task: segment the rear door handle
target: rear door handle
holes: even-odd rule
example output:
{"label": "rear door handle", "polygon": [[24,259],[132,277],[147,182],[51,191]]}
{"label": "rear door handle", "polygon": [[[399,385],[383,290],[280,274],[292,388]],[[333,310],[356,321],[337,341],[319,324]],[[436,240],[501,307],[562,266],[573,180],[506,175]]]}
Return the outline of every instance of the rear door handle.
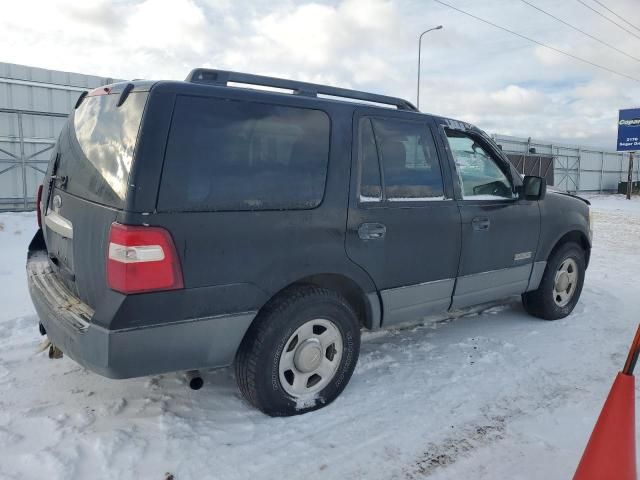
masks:
{"label": "rear door handle", "polygon": [[472,223],[473,230],[482,231],[489,230],[490,226],[490,221],[488,218],[484,217],[475,217],[477,218],[473,218]]}
{"label": "rear door handle", "polygon": [[358,234],[359,238],[365,240],[380,239],[384,237],[386,233],[386,226],[380,223],[364,223],[359,226],[358,230]]}

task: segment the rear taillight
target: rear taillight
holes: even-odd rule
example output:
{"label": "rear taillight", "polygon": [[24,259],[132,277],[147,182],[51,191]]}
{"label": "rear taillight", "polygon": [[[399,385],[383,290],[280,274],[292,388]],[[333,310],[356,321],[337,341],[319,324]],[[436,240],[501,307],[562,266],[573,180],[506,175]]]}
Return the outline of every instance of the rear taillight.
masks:
{"label": "rear taillight", "polygon": [[39,228],[43,227],[42,226],[42,205],[41,205],[43,190],[43,185],[41,184],[38,188],[36,198],[36,203],[37,223]]}
{"label": "rear taillight", "polygon": [[110,288],[123,293],[136,293],[165,290],[171,290],[183,288],[183,280],[180,264],[172,238],[168,231],[159,227],[137,226],[131,226],[115,223],[111,225],[107,258],[107,280]]}

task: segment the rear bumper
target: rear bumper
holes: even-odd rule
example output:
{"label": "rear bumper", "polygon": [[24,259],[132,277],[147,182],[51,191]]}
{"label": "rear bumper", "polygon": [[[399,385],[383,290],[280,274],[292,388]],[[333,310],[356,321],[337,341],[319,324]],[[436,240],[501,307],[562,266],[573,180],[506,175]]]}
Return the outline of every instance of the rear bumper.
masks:
{"label": "rear bumper", "polygon": [[51,342],[79,364],[101,375],[111,378],[129,378],[167,372],[224,366],[229,365],[233,360],[237,349],[256,312],[245,312],[183,320],[139,327],[111,330],[92,323],[93,311],[57,280],[48,263],[48,258],[44,250],[30,251],[27,261],[27,273],[29,290],[34,306]]}

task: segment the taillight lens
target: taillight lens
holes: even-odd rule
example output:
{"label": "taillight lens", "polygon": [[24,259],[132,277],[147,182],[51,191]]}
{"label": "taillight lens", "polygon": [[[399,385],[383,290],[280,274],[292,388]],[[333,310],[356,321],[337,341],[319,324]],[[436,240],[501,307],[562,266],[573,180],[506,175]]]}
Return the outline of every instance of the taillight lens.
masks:
{"label": "taillight lens", "polygon": [[41,205],[43,190],[43,185],[41,184],[38,188],[36,198],[36,203],[37,223],[39,228],[43,227],[42,226],[42,205]]}
{"label": "taillight lens", "polygon": [[180,264],[172,238],[168,231],[159,227],[137,226],[131,226],[115,223],[111,225],[107,259],[107,278],[109,287],[114,290],[128,294],[154,291],[171,290],[183,288],[183,280]]}

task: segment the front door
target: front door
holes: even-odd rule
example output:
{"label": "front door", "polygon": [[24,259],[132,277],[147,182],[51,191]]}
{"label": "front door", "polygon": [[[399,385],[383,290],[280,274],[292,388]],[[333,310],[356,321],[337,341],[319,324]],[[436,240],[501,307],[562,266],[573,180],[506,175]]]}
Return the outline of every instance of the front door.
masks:
{"label": "front door", "polygon": [[390,112],[381,116],[378,109],[361,108],[354,115],[354,129],[352,175],[346,246],[349,257],[369,273],[381,294],[383,309],[383,325],[421,321],[427,314],[445,311],[449,308],[457,271],[461,245],[460,214],[454,198],[449,168],[439,156],[434,139],[435,125],[428,116],[403,112]]}
{"label": "front door", "polygon": [[515,177],[509,164],[501,156],[489,140],[478,132],[468,129],[441,128],[457,179],[456,195],[462,221],[462,248],[459,272],[451,308],[459,308],[478,304],[522,293],[527,289],[540,233],[540,215],[538,202],[518,199],[514,183],[521,184],[520,179]]}

